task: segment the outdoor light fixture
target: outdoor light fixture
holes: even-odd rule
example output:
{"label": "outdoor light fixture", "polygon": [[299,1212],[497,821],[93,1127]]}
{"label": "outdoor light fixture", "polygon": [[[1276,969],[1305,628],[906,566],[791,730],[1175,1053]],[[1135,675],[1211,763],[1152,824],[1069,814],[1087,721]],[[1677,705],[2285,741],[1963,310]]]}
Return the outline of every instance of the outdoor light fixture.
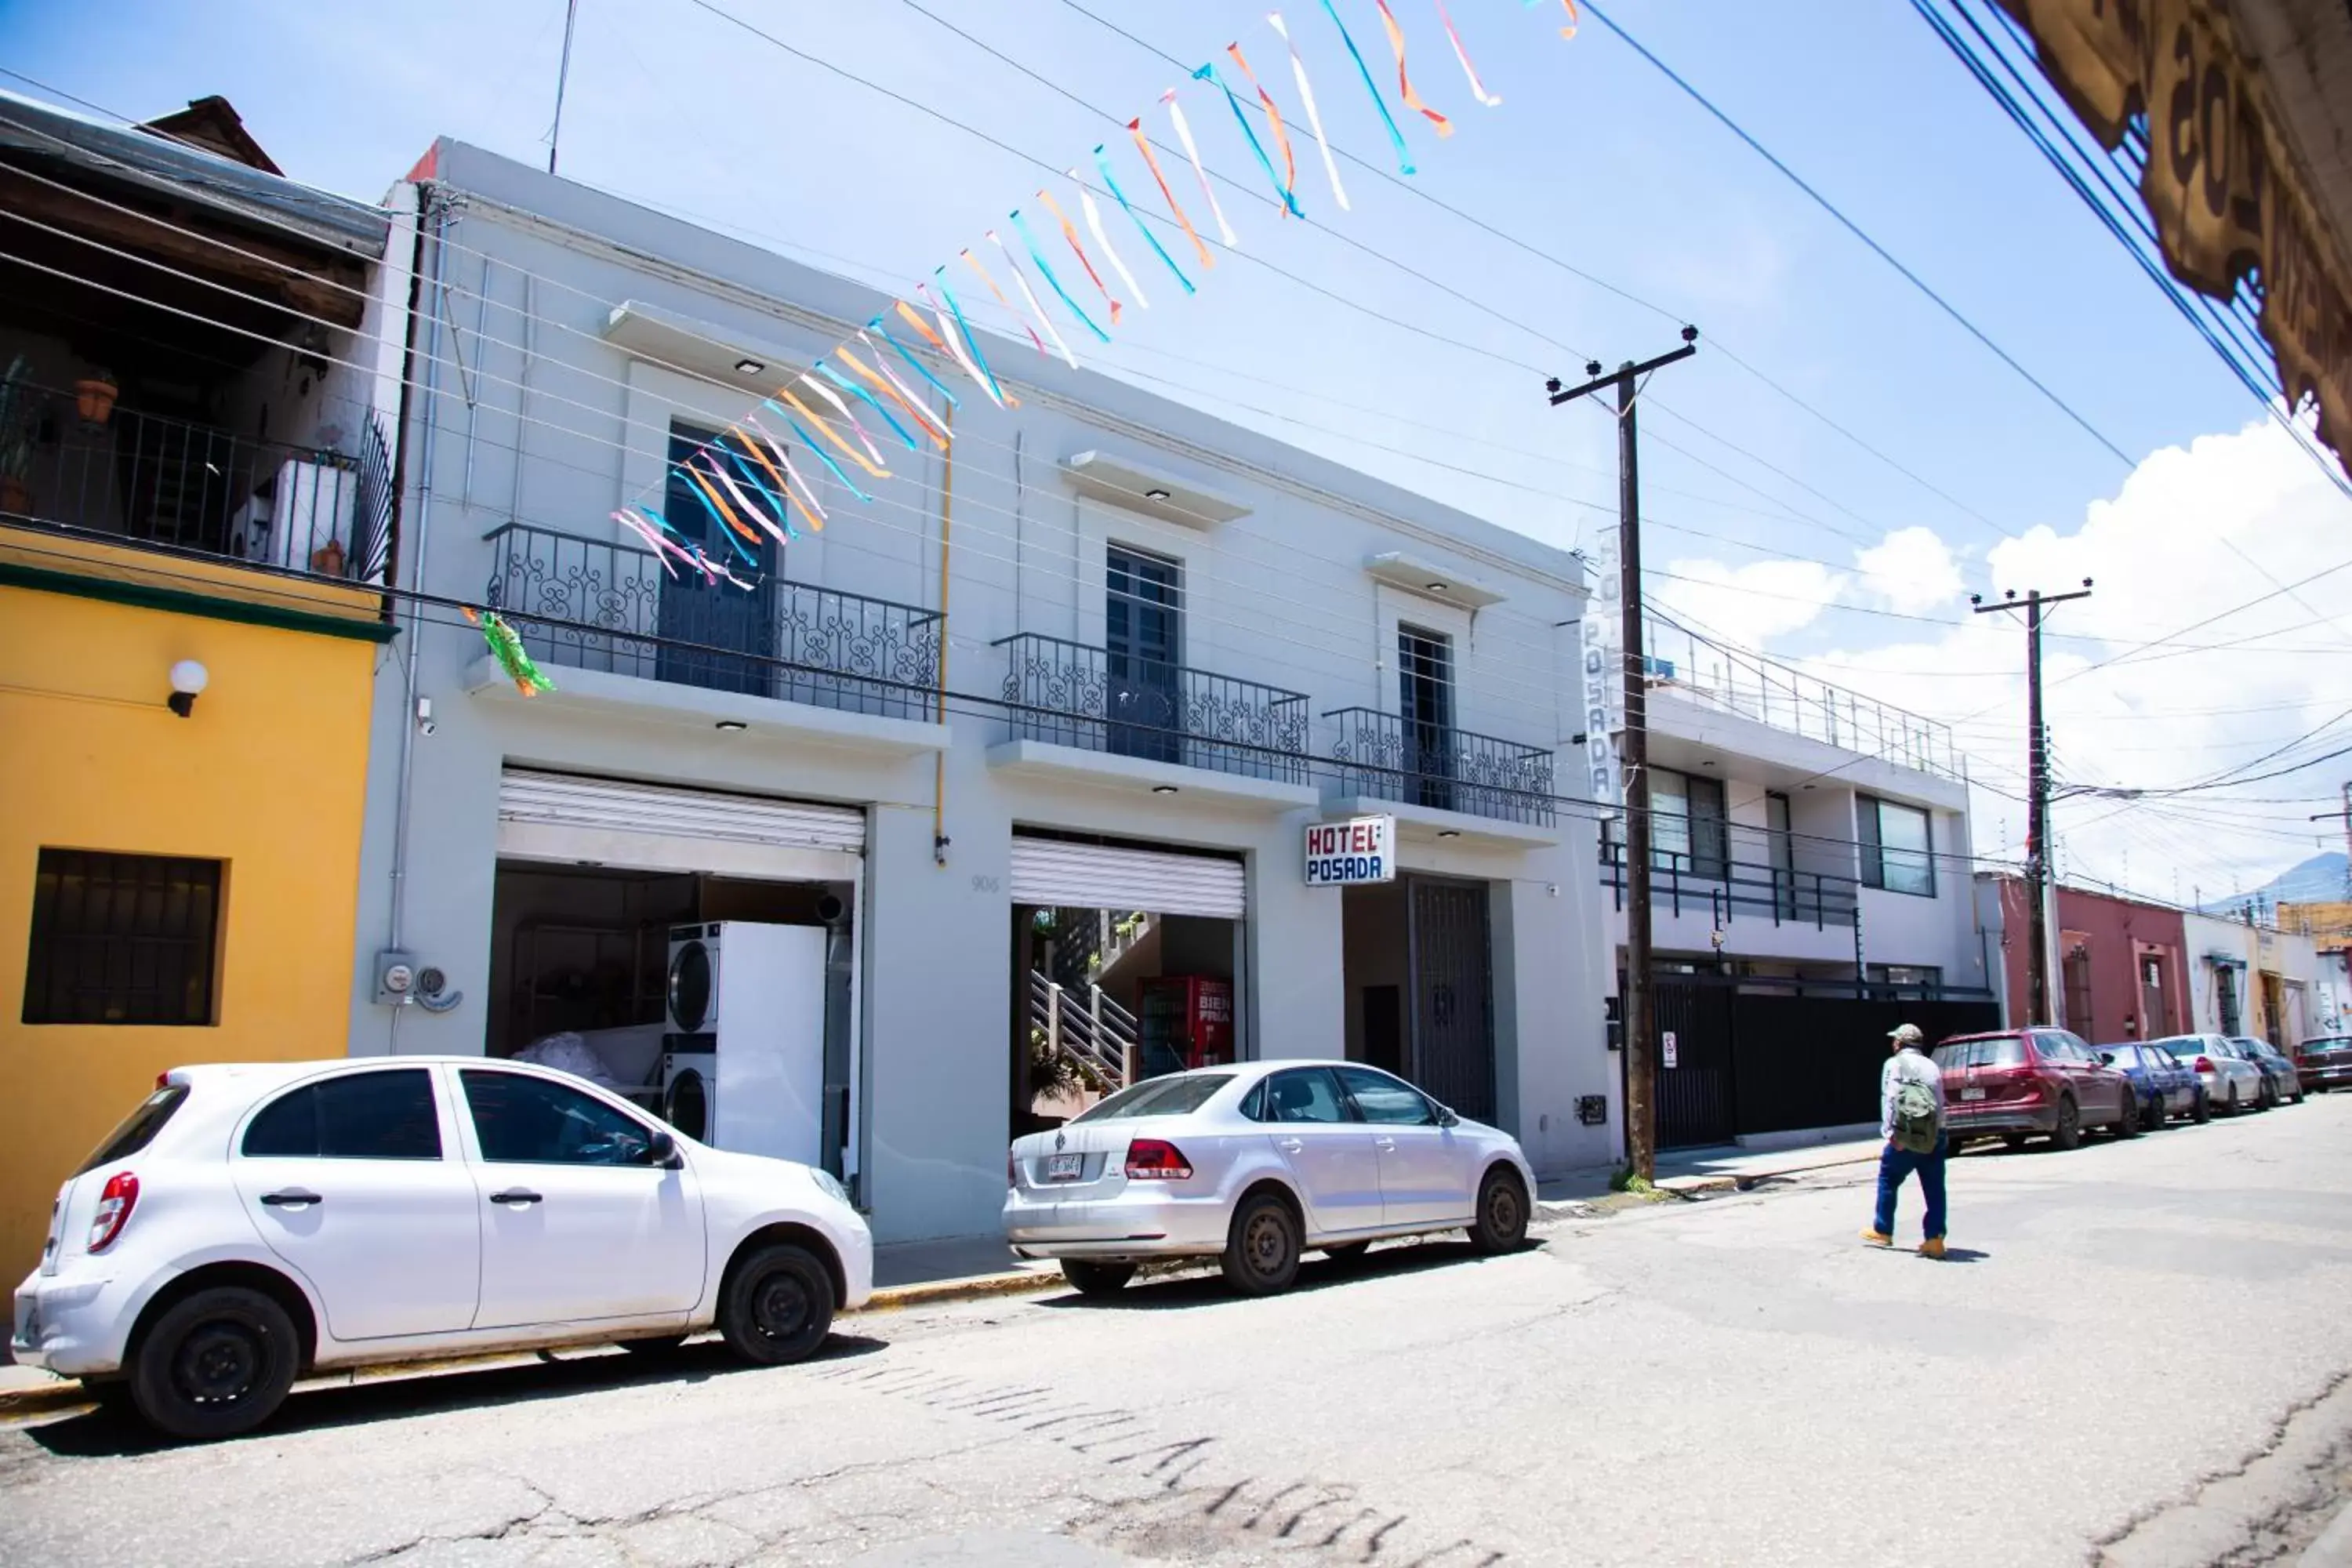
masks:
{"label": "outdoor light fixture", "polygon": [[1449,829],[1441,829],[1436,836],[1441,839],[1454,839],[1461,837],[1460,830]]}
{"label": "outdoor light fixture", "polygon": [[1447,591],[1447,584],[1443,582],[1432,581],[1425,584],[1428,591],[1435,593],[1443,593]]}
{"label": "outdoor light fixture", "polygon": [[1151,793],[1162,795],[1172,795],[1179,793],[1179,787],[1171,784],[1160,784],[1152,786]]}
{"label": "outdoor light fixture", "polygon": [[722,720],[715,723],[715,730],[723,732],[740,732],[748,729],[748,725],[744,721]]}
{"label": "outdoor light fixture", "polygon": [[736,362],[734,367],[739,373],[748,375],[757,375],[762,374],[766,368],[763,362],[746,357]]}
{"label": "outdoor light fixture", "polygon": [[182,719],[191,716],[196,697],[205,689],[208,683],[208,671],[203,664],[191,658],[174,662],[169,673],[173,691],[167,701],[172,711]]}
{"label": "outdoor light fixture", "polygon": [[1155,487],[1145,489],[1146,499],[1157,501],[1166,501],[1171,499],[1172,492],[1165,488]]}

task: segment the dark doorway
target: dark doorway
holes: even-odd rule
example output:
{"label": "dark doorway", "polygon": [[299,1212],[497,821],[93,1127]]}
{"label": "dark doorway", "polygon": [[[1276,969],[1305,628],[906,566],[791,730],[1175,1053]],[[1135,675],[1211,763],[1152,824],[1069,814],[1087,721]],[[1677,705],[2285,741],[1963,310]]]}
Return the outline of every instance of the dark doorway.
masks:
{"label": "dark doorway", "polygon": [[740,520],[759,536],[755,543],[730,528],[708,496],[685,473],[689,459],[709,483],[713,469],[722,471],[750,496],[761,493],[751,462],[719,435],[676,423],[671,427],[664,516],[671,527],[752,588],[684,570],[660,579],[656,629],[665,642],[656,654],[656,679],[709,689],[767,695],[771,689],[776,645],[775,582],[780,573],[780,552],[774,541],[748,519]]}
{"label": "dark doorway", "polygon": [[1178,669],[1181,657],[1181,566],[1176,562],[1113,544],[1107,547],[1105,647],[1109,750],[1117,754],[1165,762],[1182,762],[1182,729]]}
{"label": "dark doorway", "polygon": [[1402,1076],[1406,1071],[1401,987],[1394,984],[1363,986],[1360,993],[1363,1059],[1369,1064]]}
{"label": "dark doorway", "polygon": [[1407,797],[1423,805],[1449,810],[1454,806],[1454,750],[1451,645],[1448,637],[1402,624],[1399,627],[1400,721],[1403,734]]}
{"label": "dark doorway", "polygon": [[1413,1001],[1411,1076],[1423,1089],[1465,1117],[1491,1123],[1495,1115],[1495,1077],[1487,889],[1484,883],[1409,878],[1411,964]]}

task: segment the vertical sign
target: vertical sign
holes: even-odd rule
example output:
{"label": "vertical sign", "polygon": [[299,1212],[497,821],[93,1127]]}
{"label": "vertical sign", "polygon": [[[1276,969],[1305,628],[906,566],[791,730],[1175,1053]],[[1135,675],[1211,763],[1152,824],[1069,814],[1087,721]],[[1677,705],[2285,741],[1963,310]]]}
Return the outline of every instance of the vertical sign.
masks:
{"label": "vertical sign", "polygon": [[1594,586],[1582,626],[1585,752],[1589,791],[1595,803],[1612,805],[1622,799],[1619,739],[1624,727],[1623,640],[1619,528],[1613,524],[1598,531],[1590,560]]}
{"label": "vertical sign", "polygon": [[1678,1067],[1678,1043],[1675,1030],[1663,1031],[1662,1039],[1664,1066],[1669,1069]]}

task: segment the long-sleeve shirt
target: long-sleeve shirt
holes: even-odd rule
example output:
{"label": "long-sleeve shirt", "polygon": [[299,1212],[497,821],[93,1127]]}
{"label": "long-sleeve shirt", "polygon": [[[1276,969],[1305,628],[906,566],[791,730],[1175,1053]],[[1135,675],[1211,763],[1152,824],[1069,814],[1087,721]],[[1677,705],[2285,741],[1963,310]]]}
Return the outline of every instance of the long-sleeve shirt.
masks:
{"label": "long-sleeve shirt", "polygon": [[1913,1047],[1907,1046],[1892,1055],[1882,1068],[1881,1086],[1881,1138],[1892,1139],[1895,1124],[1895,1095],[1902,1081],[1916,1080],[1927,1088],[1934,1097],[1939,1126],[1946,1119],[1947,1102],[1940,1069],[1933,1059]]}

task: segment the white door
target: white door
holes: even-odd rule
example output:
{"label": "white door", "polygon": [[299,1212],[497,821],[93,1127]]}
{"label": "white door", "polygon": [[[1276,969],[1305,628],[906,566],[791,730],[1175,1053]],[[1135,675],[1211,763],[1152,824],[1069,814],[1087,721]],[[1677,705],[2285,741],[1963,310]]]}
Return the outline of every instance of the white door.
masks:
{"label": "white door", "polygon": [[335,1072],[291,1088],[262,1105],[237,1131],[232,1165],[236,1187],[264,1242],[309,1282],[325,1309],[327,1335],[340,1342],[463,1331],[474,1318],[478,1290],[482,1202],[436,1098],[436,1074],[425,1067]]}
{"label": "white door", "polygon": [[1371,1130],[1353,1119],[1329,1068],[1290,1068],[1271,1075],[1265,1082],[1264,1117],[1274,1146],[1298,1184],[1310,1214],[1311,1229],[1324,1235],[1374,1229],[1383,1224],[1380,1162]]}
{"label": "white door", "polygon": [[1379,1156],[1384,1226],[1440,1226],[1467,1222],[1475,1208],[1475,1150],[1453,1130],[1438,1124],[1434,1104],[1407,1083],[1378,1069],[1353,1066],[1338,1068],[1354,1104],[1369,1127]]}
{"label": "white door", "polygon": [[701,1200],[690,1168],[667,1169],[646,1163],[655,1126],[585,1092],[534,1074],[488,1067],[457,1068],[474,1146],[473,1177],[482,1215],[480,1303],[473,1322],[478,1330],[688,1314],[702,1293],[705,1238]]}

